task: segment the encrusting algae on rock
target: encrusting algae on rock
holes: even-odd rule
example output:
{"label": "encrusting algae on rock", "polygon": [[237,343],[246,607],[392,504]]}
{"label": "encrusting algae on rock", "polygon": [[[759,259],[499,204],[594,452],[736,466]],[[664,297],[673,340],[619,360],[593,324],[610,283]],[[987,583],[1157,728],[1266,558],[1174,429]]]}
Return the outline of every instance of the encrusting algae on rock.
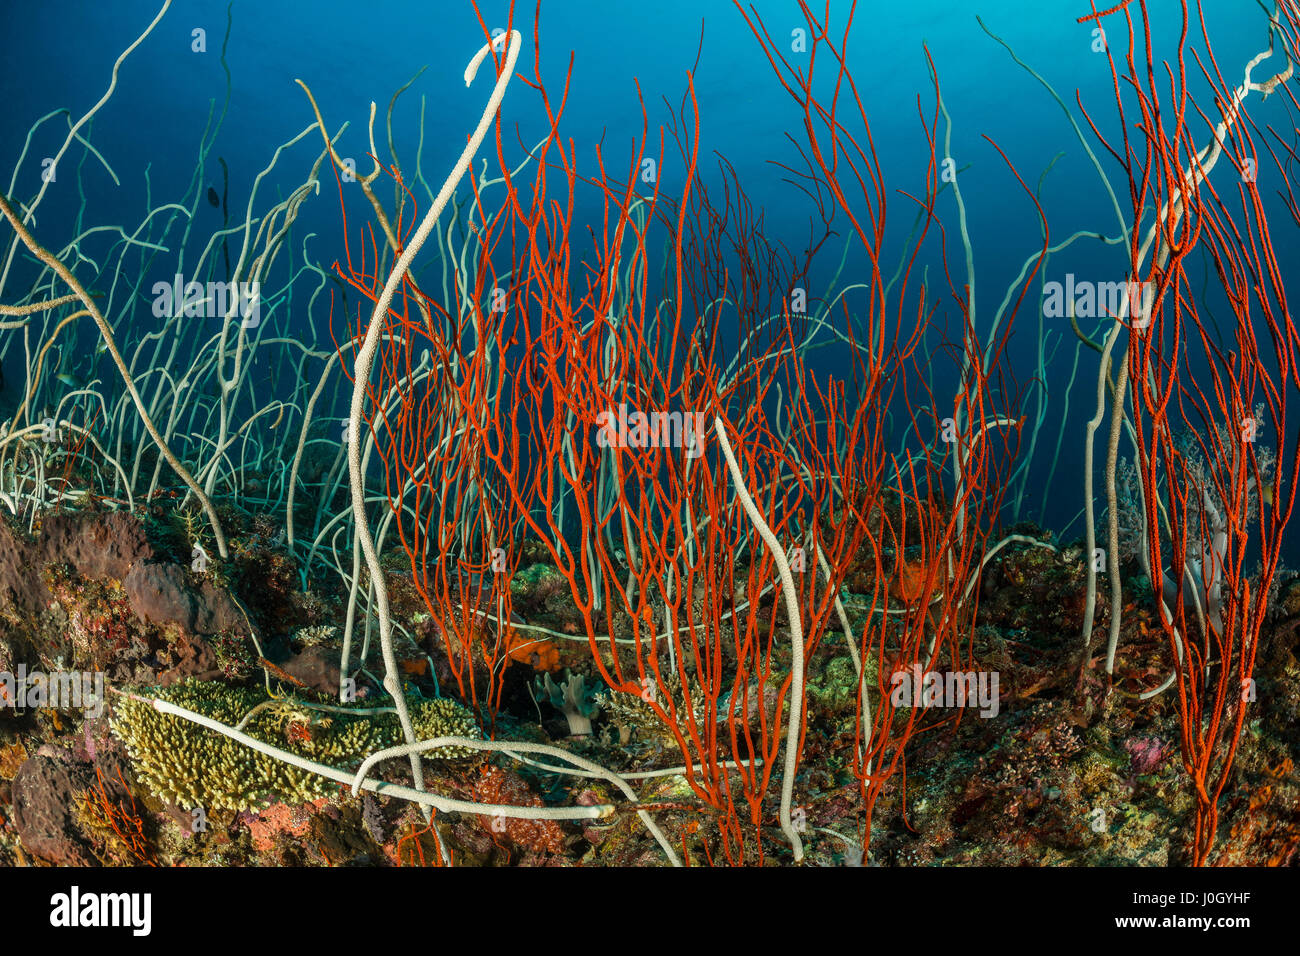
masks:
{"label": "encrusting algae on rock", "polygon": [[[159,712],[145,699],[125,698],[117,702],[111,724],[114,735],[124,742],[138,778],[159,798],[186,808],[250,810],[268,801],[305,802],[332,795],[338,786],[321,776],[281,762],[183,718]],[[313,711],[291,700],[272,698],[261,692],[191,679],[159,692],[156,697],[234,727],[249,717],[241,732],[260,741],[341,770],[354,770],[370,753],[403,743],[400,725],[394,713],[348,715],[344,710]],[[417,740],[443,736],[482,737],[479,727],[471,712],[448,699],[410,700],[410,712]],[[449,746],[428,752],[425,757],[444,760],[474,756],[473,748]]]}

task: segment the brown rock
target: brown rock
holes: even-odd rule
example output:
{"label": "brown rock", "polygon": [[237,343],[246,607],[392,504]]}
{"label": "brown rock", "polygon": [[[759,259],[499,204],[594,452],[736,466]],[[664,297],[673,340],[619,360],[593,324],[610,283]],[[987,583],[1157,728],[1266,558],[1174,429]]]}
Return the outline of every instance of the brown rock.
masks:
{"label": "brown rock", "polygon": [[64,757],[39,753],[24,762],[14,779],[12,787],[13,821],[23,846],[33,854],[55,865],[93,865],[95,861],[88,845],[73,823],[72,810],[75,801],[96,782],[91,764],[78,764]]}
{"label": "brown rock", "polygon": [[196,592],[189,583],[181,566],[174,563],[136,564],[122,582],[134,611],[143,621],[159,625],[175,624],[189,635],[209,635],[232,630],[246,636],[248,632],[247,622],[230,596],[209,581],[201,581]]}
{"label": "brown rock", "polygon": [[196,604],[194,596],[190,592],[182,570],[179,565],[172,563],[137,564],[122,581],[135,614],[143,621],[158,625],[175,624],[188,633],[193,633],[196,620]]}
{"label": "brown rock", "polygon": [[194,628],[197,634],[208,635],[226,632],[234,632],[247,637],[249,630],[248,622],[238,606],[227,592],[221,590],[209,581],[204,581],[200,587],[195,603],[195,621]]}
{"label": "brown rock", "polygon": [[202,637],[182,632],[176,641],[168,645],[168,654],[160,655],[166,667],[158,673],[157,682],[162,686],[169,686],[186,677],[194,677],[201,680],[211,680],[221,676],[221,670],[218,664],[215,653],[209,644]]}
{"label": "brown rock", "polygon": [[0,519],[0,608],[24,615],[36,613],[46,608],[52,598],[42,578],[41,569],[48,564],[69,564],[84,577],[94,579],[109,578],[124,579],[133,567],[155,557],[140,521],[128,513],[112,513],[104,515],[71,514],[51,515],[44,520],[39,541],[31,542]]}
{"label": "brown rock", "polygon": [[143,621],[161,626],[174,625],[179,633],[178,639],[170,645],[170,666],[159,675],[159,683],[165,687],[185,677],[212,679],[220,673],[215,653],[204,637],[226,631],[248,636],[248,625],[231,597],[208,581],[202,582],[197,591],[192,590],[182,567],[172,562],[135,565],[122,583],[135,613]]}
{"label": "brown rock", "polygon": [[21,614],[31,614],[41,609],[49,599],[49,594],[31,557],[29,545],[20,534],[12,529],[4,519],[0,519],[0,611]]}
{"label": "brown rock", "polygon": [[95,579],[111,578],[122,581],[135,565],[154,560],[155,552],[148,542],[142,522],[126,512],[115,512],[104,515],[85,515],[67,514],[50,516],[43,522],[40,546],[41,561],[48,564],[64,563],[72,565],[84,578]]}
{"label": "brown rock", "polygon": [[[158,560],[139,519],[123,511],[105,514],[66,514],[49,516],[44,523],[39,541],[33,543],[0,519],[0,610],[23,619],[44,611],[53,599],[44,582],[42,570],[46,565],[70,565],[81,577],[89,580],[116,579],[122,583],[134,615],[145,623],[172,629],[178,636],[160,656],[161,667],[156,670],[157,680],[166,686],[185,676],[208,678],[219,675],[216,656],[204,637],[225,632],[247,637],[250,626],[234,600],[208,579],[195,583],[180,564]],[[8,659],[7,648],[0,645],[0,658]]]}
{"label": "brown rock", "polygon": [[283,671],[314,690],[329,695],[337,695],[340,684],[340,662],[337,650],[317,645],[307,647],[279,666]]}

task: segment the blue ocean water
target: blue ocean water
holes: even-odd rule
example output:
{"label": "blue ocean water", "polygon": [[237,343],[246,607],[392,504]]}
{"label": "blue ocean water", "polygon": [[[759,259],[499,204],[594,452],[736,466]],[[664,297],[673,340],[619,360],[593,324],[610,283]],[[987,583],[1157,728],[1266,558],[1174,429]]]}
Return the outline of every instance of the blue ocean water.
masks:
{"label": "blue ocean water", "polygon": [[[490,84],[484,76],[466,90],[461,74],[484,34],[470,0],[290,3],[285,0],[178,0],[120,69],[111,98],[86,133],[121,181],[90,159],[81,175],[94,222],[138,223],[148,202],[172,201],[185,191],[195,170],[199,140],[230,86],[229,109],[203,175],[204,184],[223,189],[217,155],[229,169],[229,204],[238,210],[278,145],[302,133],[314,119],[295,77],[309,83],[332,131],[349,122],[338,149],[368,170],[365,124],[371,100],[383,111],[396,89],[427,67],[396,105],[393,135],[399,157],[413,157],[425,108],[422,165],[431,179],[450,166],[478,116]],[[979,320],[987,321],[1021,268],[1043,243],[1038,213],[991,139],[1041,198],[1054,240],[1080,229],[1115,234],[1120,226],[1108,193],[1059,104],[978,25],[977,15],[1059,93],[1082,124],[1081,102],[1109,138],[1119,134],[1111,74],[1080,2],[1004,0],[957,5],[926,0],[898,3],[832,1],[831,20],[840,29],[855,6],[848,57],[888,188],[889,224],[883,259],[888,273],[902,252],[915,207],[901,191],[922,192],[929,158],[924,131],[936,104],[924,50],[932,55],[952,122],[951,151],[959,166],[975,258]],[[531,76],[533,43],[540,41],[542,77],[558,96],[572,50],[573,73],[564,126],[586,171],[594,174],[597,143],[611,164],[627,164],[633,139],[642,135],[641,89],[653,143],[682,98],[693,63],[703,157],[726,156],[766,218],[766,232],[797,250],[807,244],[811,207],[775,164],[798,161],[786,134],[802,139],[800,110],[785,93],[737,7],[728,0],[637,2],[545,0],[536,31],[533,7],[520,3],[513,14],[526,43],[520,71]],[[78,117],[107,91],[115,61],[157,14],[161,4],[147,0],[0,0],[0,31],[7,51],[0,72],[0,168],[6,193],[23,198],[40,188],[40,157],[60,143],[67,126],[57,119],[39,130],[13,183],[8,181],[32,123],[56,108]],[[1060,347],[1042,375],[1050,400],[1040,440],[1047,447],[1065,430],[1052,501],[1041,508],[1051,454],[1039,449],[1020,515],[1079,533],[1081,437],[1095,377],[1095,360],[1086,352],[1068,416],[1060,417],[1075,344],[1067,325],[1048,319],[1049,347]],[[1244,62],[1266,43],[1265,19],[1250,3],[1207,2],[1204,23],[1225,76],[1235,81]],[[324,267],[344,256],[336,197],[325,193],[304,208],[295,232],[315,234],[308,249]],[[1122,279],[1126,253],[1082,241],[1050,263],[1052,279],[1068,273]],[[1037,377],[1038,295],[1034,289],[1018,317],[1009,355],[1021,389]],[[80,199],[73,189],[51,189],[36,222],[37,235],[56,248],[71,235]],[[504,100],[503,118],[525,143],[542,128],[536,95],[517,83]],[[283,194],[300,182],[321,144],[313,131],[265,179]],[[1163,31],[1154,36],[1157,60],[1175,52],[1183,7],[1173,0],[1146,4]],[[762,0],[753,8],[782,43],[803,21],[793,0]],[[938,205],[961,285],[956,209],[949,194]],[[505,27],[510,8],[504,0],[482,0],[479,6],[487,28]],[[825,250],[810,284],[828,281],[840,254],[834,243]],[[1258,120],[1291,128],[1280,98],[1259,108]],[[666,192],[679,185],[684,172],[671,151],[660,172]],[[1126,213],[1126,185],[1117,164],[1101,156]],[[932,284],[947,299],[938,257],[928,255]],[[1200,22],[1193,10],[1190,45],[1204,51]],[[1208,93],[1197,63],[1189,62],[1193,88]],[[288,317],[290,328],[319,320],[302,310]],[[854,104],[845,103],[845,123],[859,134]],[[848,275],[861,274],[865,263],[855,251]],[[193,51],[195,30],[204,31],[206,50]],[[1123,17],[1109,17],[1107,28],[1122,33]],[[1084,141],[1103,154],[1085,125]],[[201,202],[198,215],[220,215]],[[221,63],[229,11],[229,42]]]}

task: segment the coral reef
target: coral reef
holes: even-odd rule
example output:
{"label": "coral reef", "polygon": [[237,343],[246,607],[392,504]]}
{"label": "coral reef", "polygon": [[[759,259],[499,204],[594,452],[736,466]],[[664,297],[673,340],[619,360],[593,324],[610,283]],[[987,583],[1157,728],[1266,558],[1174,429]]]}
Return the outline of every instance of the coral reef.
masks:
{"label": "coral reef", "polygon": [[[111,728],[125,744],[140,780],[156,796],[185,808],[251,810],[269,801],[306,802],[336,793],[338,787],[316,775],[257,753],[230,739],[174,716],[156,711],[146,699],[129,698],[118,702]],[[298,705],[291,699],[275,698],[222,684],[188,680],[158,693],[159,698],[235,727],[248,719],[243,729],[250,736],[318,762],[342,769],[354,769],[368,754],[401,742],[400,728],[394,715],[351,716],[345,710],[324,712]],[[450,700],[411,701],[411,714],[421,740],[441,736],[480,736],[473,716]],[[450,746],[431,753],[435,758],[450,759],[474,755],[474,750]]]}
{"label": "coral reef", "polygon": [[[798,242],[708,142],[712,96],[697,96],[695,66],[655,132],[643,105],[628,167],[600,135],[579,146],[541,39],[508,2],[506,27],[464,39],[472,126],[427,139],[423,106],[414,150],[390,100],[386,144],[329,112],[303,79],[291,91],[305,126],[252,181],[233,181],[216,143],[235,89],[222,42],[226,91],[180,173],[144,179],[143,219],[120,225],[92,176],[117,177],[92,123],[171,2],[115,63],[110,91],[84,113],[41,108],[0,202],[0,368],[0,455],[0,865],[129,866],[268,865],[1294,865],[1300,861],[1300,582],[1285,568],[1300,465],[1286,438],[1299,336],[1273,226],[1300,222],[1291,163],[1268,147],[1283,186],[1261,199],[1252,137],[1297,82],[1272,56],[1300,48],[1300,9],[1291,3],[1256,21],[1269,43],[1240,69],[1203,71],[1212,98],[1157,65],[1150,32],[1168,13],[1126,3],[1083,17],[1129,40],[1127,57],[1098,56],[1109,117],[1073,98],[1118,169],[1103,167],[1070,103],[1032,70],[1073,122],[1120,223],[1117,237],[1089,225],[1061,239],[1047,167],[1035,191],[1013,162],[957,165],[943,71],[927,50],[916,162],[888,163],[851,68],[850,37],[872,39],[854,4],[794,4],[792,45],[743,2],[734,13],[768,92],[804,118],[775,179],[797,190]],[[976,273],[968,197],[993,195],[983,175],[1003,176],[1032,226],[1021,272],[1000,290]],[[1054,280],[1079,241],[1096,242],[1126,281]],[[1213,63],[1210,28],[1189,32],[1185,9],[1177,60]],[[1047,507],[1060,475],[1081,466],[1083,499]],[[901,193],[915,218],[910,234],[886,218],[884,197]]]}

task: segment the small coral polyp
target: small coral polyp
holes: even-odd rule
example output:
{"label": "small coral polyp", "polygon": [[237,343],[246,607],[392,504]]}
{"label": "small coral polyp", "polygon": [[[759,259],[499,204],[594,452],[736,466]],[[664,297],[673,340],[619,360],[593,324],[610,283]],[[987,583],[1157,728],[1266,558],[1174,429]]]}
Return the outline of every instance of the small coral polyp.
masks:
{"label": "small coral polyp", "polygon": [[[112,732],[125,743],[138,779],[158,798],[186,809],[251,810],[270,802],[303,803],[336,794],[338,786],[315,774],[281,762],[182,718],[158,712],[147,700],[128,698],[116,702]],[[190,679],[157,693],[156,697],[235,727],[253,710],[260,707],[242,731],[258,740],[339,769],[354,770],[369,753],[402,743],[402,731],[395,714],[355,714],[312,711],[298,703],[277,700],[257,691]],[[420,740],[441,736],[482,737],[472,713],[450,699],[410,700],[410,713]],[[474,749],[448,746],[427,754],[432,759],[450,760],[472,756]]]}

